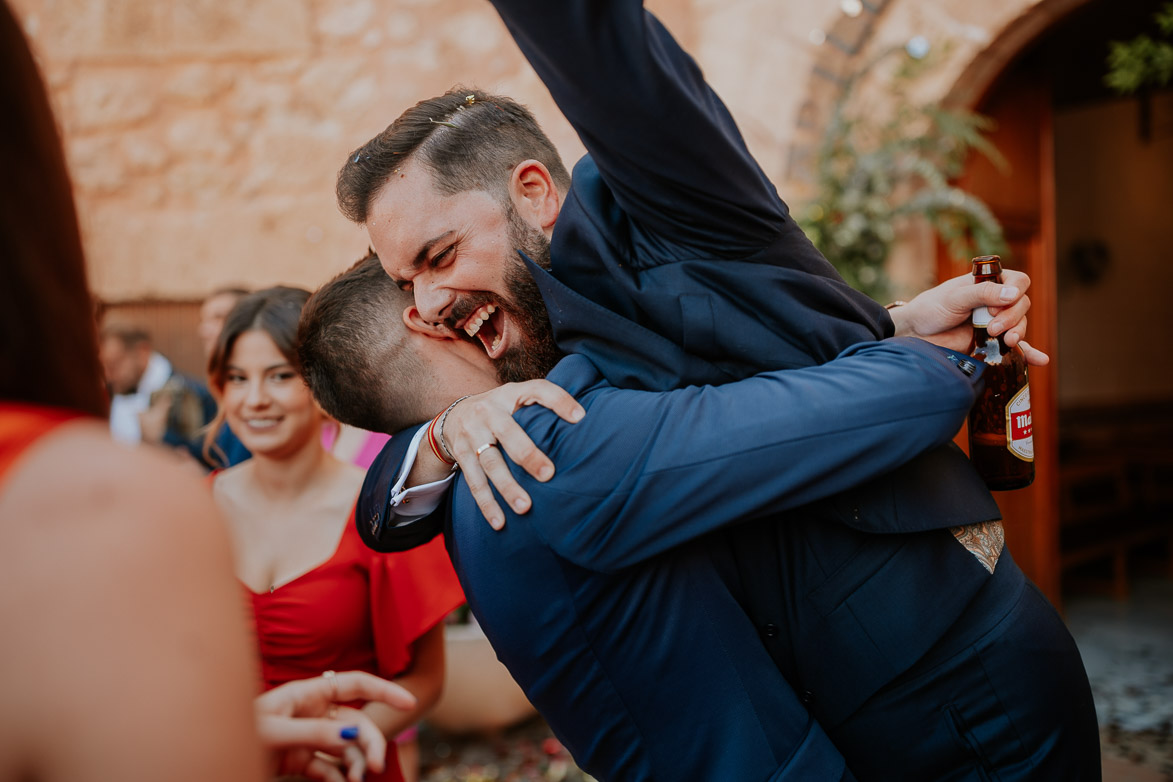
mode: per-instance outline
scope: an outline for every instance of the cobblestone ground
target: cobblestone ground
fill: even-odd
[[[1101,749],[1104,756],[1119,758],[1135,766],[1150,769],[1158,775],[1153,779],[1160,779],[1166,782],[1173,782],[1173,736],[1171,736],[1169,723],[1165,723],[1157,730],[1131,732],[1120,730],[1117,726],[1111,725],[1101,729]],[[1104,782],[1112,782],[1106,776]]]
[[[480,736],[458,737],[439,734],[423,727],[420,734],[421,756],[421,782],[529,782],[533,781],[568,782],[594,782],[593,778],[581,771],[574,763],[565,747],[554,737],[543,720],[535,718],[491,737]]]
[[[1070,596],[1065,602],[1065,618],[1081,652],[1092,687],[1101,729],[1101,748],[1105,757],[1114,757],[1156,773],[1155,777],[1173,782],[1173,581],[1162,577],[1135,579],[1130,600],[1121,603],[1100,595]]]
[[[1084,657],[1100,717],[1103,755],[1117,758],[1155,773],[1155,778],[1173,782],[1173,583],[1164,578],[1137,583],[1131,600],[1123,604],[1099,597],[1076,597],[1066,602],[1066,619]],[[491,737],[454,737],[421,730],[421,782],[529,782],[537,779],[559,782],[592,782],[591,778],[575,766],[569,755],[542,720],[534,719]]]

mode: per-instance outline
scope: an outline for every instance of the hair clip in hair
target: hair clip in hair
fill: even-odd
[[[451,122],[445,121],[438,121],[432,118],[429,118],[429,121],[434,124],[442,125],[447,126],[453,128],[457,128],[458,126]]]
[[[467,105],[471,106],[476,102],[476,98],[474,94],[470,94],[465,97],[464,102]]]

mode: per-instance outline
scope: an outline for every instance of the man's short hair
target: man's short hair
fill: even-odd
[[[524,160],[534,159],[546,166],[559,189],[569,189],[570,177],[556,149],[527,108],[508,97],[492,95],[476,89],[458,86],[439,96],[419,102],[399,116],[389,127],[349,155],[338,175],[336,189],[339,207],[347,218],[359,224],[366,224],[373,199],[396,171],[415,157],[430,171],[440,192],[449,195],[474,190],[486,191],[500,202],[508,201],[508,177],[515,167]]]
[[[240,285],[225,285],[213,289],[204,299],[209,299],[220,296],[231,295],[238,299],[248,295],[253,291]]]
[[[111,321],[103,325],[99,333],[99,341],[104,342],[109,339],[116,339],[128,350],[144,344],[150,346],[152,341],[150,333],[144,328],[136,324],[116,321]]]
[[[378,257],[372,252],[317,290],[303,307],[298,330],[298,349],[302,374],[316,400],[325,412],[340,422],[371,431],[393,433],[430,417],[431,374],[411,343],[402,317],[404,309],[413,303],[412,293],[401,291],[381,267]]]

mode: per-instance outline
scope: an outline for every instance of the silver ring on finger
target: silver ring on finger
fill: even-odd
[[[493,442],[487,442],[479,446],[475,451],[475,456],[479,458],[484,452],[496,444]]]
[[[329,765],[339,769],[345,769],[345,762],[340,758],[323,751],[315,751],[313,754],[315,758],[320,760]]]
[[[329,681],[332,689],[332,700],[338,700],[339,692],[335,671],[331,670],[327,670],[322,673],[322,677]]]

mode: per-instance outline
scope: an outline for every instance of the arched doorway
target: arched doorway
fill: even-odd
[[[999,171],[983,158],[971,163],[960,184],[987,201],[1004,224],[1010,248],[1009,265],[1033,276],[1030,340],[1054,356],[1052,366],[1031,372],[1038,475],[1032,488],[997,496],[1007,522],[1007,537],[1020,565],[1057,604],[1064,577],[1102,573],[1119,597],[1127,593],[1129,562],[1146,544],[1167,545],[1172,532],[1166,487],[1173,482],[1173,369],[1152,352],[1163,312],[1164,293],[1173,281],[1173,126],[1173,90],[1164,90],[1142,99],[1116,97],[1103,85],[1108,41],[1126,40],[1155,27],[1151,19],[1160,2],[1092,0],[1072,9],[1072,3],[1051,3],[1048,27],[1037,24],[1048,3],[1039,4],[1028,19],[1033,40],[1014,27],[970,67],[952,92],[958,98],[980,85],[978,100],[965,101],[999,122],[993,140],[1011,163],[1009,171]],[[942,257],[938,269],[941,279],[959,272]],[[993,78],[990,60],[1001,68]]]

